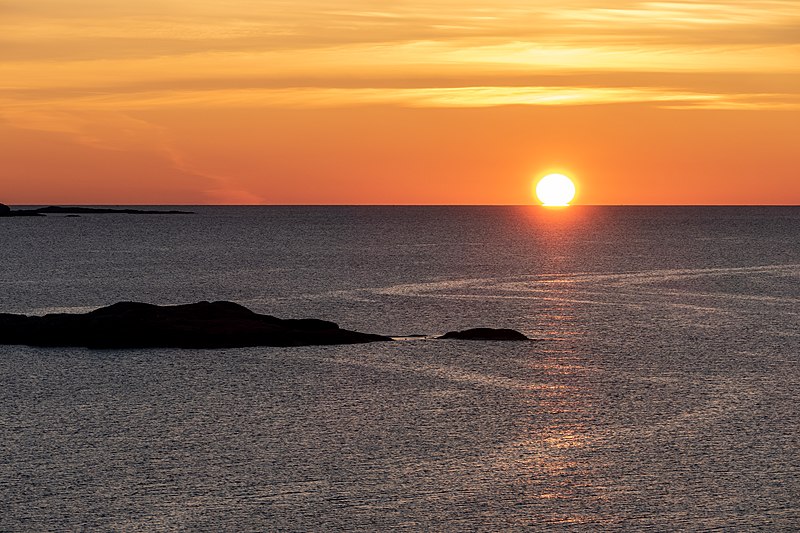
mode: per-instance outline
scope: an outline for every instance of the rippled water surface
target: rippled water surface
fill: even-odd
[[[0,312],[37,313],[83,311],[124,299],[166,303],[227,299],[279,317],[324,317],[352,329],[393,335],[432,334],[473,326],[514,327],[539,340],[535,344],[422,340],[339,347],[100,351],[0,346],[0,531],[127,530],[229,530],[233,531],[378,530],[791,530],[800,528],[800,258],[800,208],[572,208],[561,210],[521,207],[317,207],[203,208],[194,216],[93,216],[0,219]]]

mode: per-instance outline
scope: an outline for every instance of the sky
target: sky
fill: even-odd
[[[25,204],[532,204],[534,180],[552,171],[568,174],[577,184],[576,204],[800,204],[800,3],[796,0],[724,1],[464,0],[136,0],[0,0],[0,203]]]

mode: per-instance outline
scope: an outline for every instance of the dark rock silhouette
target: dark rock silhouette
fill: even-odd
[[[12,210],[7,206],[0,204],[0,217],[29,216],[44,216],[48,214],[78,215],[81,214],[145,214],[149,215],[154,214],[194,214],[194,212],[177,210],[146,210],[126,208],[121,209],[115,208],[68,207],[57,206],[53,206],[31,209],[24,209]]]
[[[45,216],[32,210],[13,210],[8,206],[4,204],[0,204],[0,217],[5,217],[28,216]]]
[[[391,341],[389,337],[356,332],[342,329],[335,323],[316,319],[293,319],[283,320],[272,316],[257,314],[238,304],[223,302],[203,302],[185,305],[165,306],[131,302],[122,302],[84,314],[51,314],[40,317],[0,313],[0,344],[22,344],[34,346],[76,346],[101,349],[161,347],[178,348],[221,348],[255,346],[287,346],[349,344],[383,341]]]
[[[104,208],[74,207],[51,206],[38,209],[32,210],[40,214],[131,214],[195,214],[191,211],[171,210],[146,210],[126,208]]]
[[[0,211],[0,217],[41,217],[46,216],[33,210],[10,210],[4,213]]]
[[[531,340],[525,335],[515,330],[511,329],[476,328],[459,331],[449,332],[437,338],[440,339],[477,340],[490,341],[522,341]]]

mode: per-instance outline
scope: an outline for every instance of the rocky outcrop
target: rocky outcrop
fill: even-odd
[[[0,204],[0,217],[40,216],[44,216],[48,214],[67,215],[94,214],[132,214],[136,215],[143,214],[149,215],[158,214],[194,214],[194,212],[177,210],[148,210],[125,208],[102,208],[80,207],[71,207],[53,206],[31,209],[22,209],[12,210],[7,206]]]
[[[461,331],[455,331],[449,332],[437,338],[440,339],[477,340],[486,341],[524,341],[531,340],[525,335],[515,330],[511,329],[479,328],[474,328]]]
[[[105,208],[75,207],[50,206],[33,210],[37,213],[44,214],[195,214],[191,211],[171,210],[147,210],[127,208]]]
[[[12,210],[8,209],[7,211],[0,211],[0,218],[13,217],[42,217],[46,215],[39,213],[34,210]]]
[[[272,316],[258,314],[240,305],[229,302],[203,302],[185,305],[165,306],[131,302],[122,302],[84,314],[51,314],[40,317],[8,314],[0,314],[0,344],[20,344],[36,346],[75,346],[93,348],[143,348],[154,347],[177,348],[225,348],[255,346],[288,346],[350,344],[392,340],[388,337],[345,330],[334,323],[315,319],[280,319]]]
[[[133,302],[121,302],[83,314],[51,314],[43,316],[31,316],[0,313],[0,344],[18,344],[34,346],[67,347],[85,347],[98,349],[127,348],[227,348],[257,346],[290,346],[352,344],[395,340],[391,337],[341,329],[336,323],[315,319],[280,319],[273,316],[258,314],[236,303],[219,301],[167,306]],[[446,339],[488,341],[521,341],[532,340],[514,329],[475,328],[461,331],[454,331],[438,337],[423,335],[404,336],[398,339]]]

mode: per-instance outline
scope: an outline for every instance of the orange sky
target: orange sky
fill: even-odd
[[[140,0],[122,3],[104,0],[0,0],[0,202],[11,204],[244,204],[522,204],[532,202],[531,181],[552,170],[574,177],[580,204],[800,204],[800,3],[795,0],[664,2],[569,0],[560,1],[350,0]]]

